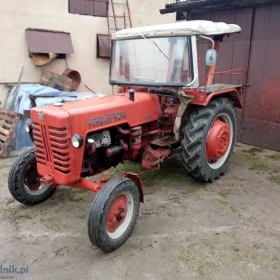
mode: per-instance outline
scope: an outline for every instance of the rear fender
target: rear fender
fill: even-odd
[[[219,91],[211,93],[207,95],[205,100],[205,94],[200,94],[200,96],[194,100],[191,104],[205,106],[205,107],[209,104],[212,99],[219,97],[226,97],[231,100],[232,100],[235,107],[238,108],[243,108],[243,105],[241,101],[240,95],[241,89],[239,90],[234,89],[230,89],[223,91]]]

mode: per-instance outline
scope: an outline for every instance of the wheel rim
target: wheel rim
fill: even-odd
[[[40,188],[40,176],[38,172],[37,171],[37,165],[36,161],[34,161],[28,166],[24,175],[23,182],[24,188],[27,193],[31,195],[39,195],[45,192],[48,188]]]
[[[122,192],[114,201],[111,207],[107,217],[107,230],[108,236],[112,239],[116,239],[122,236],[130,225],[133,215],[134,207],[134,203],[133,196],[128,192]]]
[[[206,144],[206,156],[208,164],[212,169],[217,169],[221,167],[226,161],[230,152],[233,142],[233,124],[231,119],[228,114],[224,113],[218,115],[216,119],[214,120],[208,133]]]

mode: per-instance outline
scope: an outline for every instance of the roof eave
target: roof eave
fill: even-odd
[[[165,14],[177,12],[187,12],[194,11],[199,12],[203,10],[209,10],[214,11],[224,9],[231,9],[248,8],[252,7],[253,8],[269,5],[274,4],[279,4],[280,0],[252,0],[248,1],[240,0],[208,0],[206,1],[185,2],[179,3],[167,4],[165,5],[165,9],[161,9],[160,12],[161,14]]]

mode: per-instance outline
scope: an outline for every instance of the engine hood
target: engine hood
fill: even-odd
[[[85,137],[88,132],[102,129],[126,123],[131,127],[157,120],[160,109],[159,107],[158,96],[145,93],[135,93],[135,101],[130,101],[128,92],[125,94],[119,94],[103,97],[64,103],[60,106],[51,105],[33,108],[31,111],[31,117],[33,122],[47,122],[49,126],[68,127],[71,125],[72,134],[77,133],[84,137]]]

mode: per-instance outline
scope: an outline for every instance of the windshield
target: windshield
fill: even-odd
[[[143,38],[126,40],[113,41],[112,46],[111,70],[110,77],[111,84],[120,84],[145,86],[184,86],[191,82],[192,78],[191,69],[189,45],[190,41],[188,37],[180,37],[146,38],[142,35]]]

